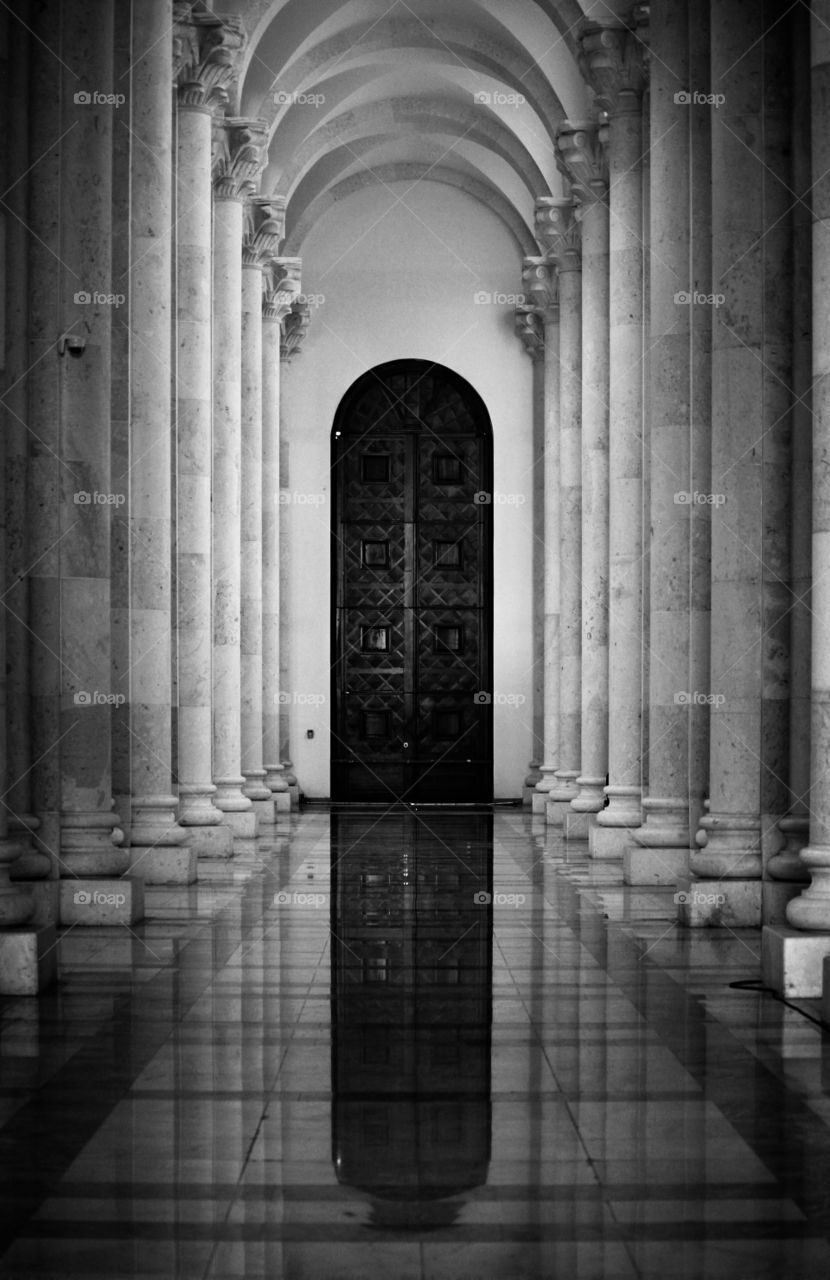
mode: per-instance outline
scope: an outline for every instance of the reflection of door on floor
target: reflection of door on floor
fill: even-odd
[[[332,797],[343,800],[465,803],[492,800],[492,439],[487,411],[474,389],[448,369],[420,361],[398,361],[373,369],[355,383],[339,406],[334,428]]]

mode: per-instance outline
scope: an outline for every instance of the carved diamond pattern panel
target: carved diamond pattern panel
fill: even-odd
[[[404,557],[405,547],[404,526],[400,524],[351,522],[341,527],[343,542],[343,562],[346,579],[343,592],[345,606],[364,606],[374,609],[381,609],[392,606],[402,607],[405,564]],[[376,547],[385,547],[386,564],[366,564],[366,544]],[[380,553],[374,551],[372,554],[379,557]]]
[[[416,588],[416,604],[421,607],[462,606],[478,606],[480,593],[478,569],[481,559],[481,531],[479,523],[469,524],[458,521],[431,521],[420,523],[418,533],[418,572]],[[459,562],[457,566],[447,565],[436,551],[437,546],[449,547]]]
[[[447,503],[472,502],[474,494],[482,490],[480,456],[482,443],[476,438],[461,438],[442,442],[439,437],[432,439],[428,438],[419,440],[419,515],[421,519],[425,518],[424,503],[437,503],[440,507]],[[446,469],[444,458],[456,457],[459,465],[459,479],[457,483],[440,483],[435,476]]]
[[[403,693],[405,687],[404,674],[404,611],[400,609],[344,609],[341,613],[344,631],[343,660],[345,693]],[[367,627],[388,627],[389,644],[386,651],[363,651],[364,631]]]
[[[448,609],[421,610],[419,614],[418,640],[419,687],[422,692],[433,692],[469,690],[471,694],[481,689],[479,622],[478,610]],[[461,646],[457,652],[450,651],[441,642],[442,628],[461,628]]]
[[[474,704],[472,692],[462,693],[439,693],[421,694],[418,700],[418,731],[416,747],[419,756],[426,759],[454,762],[478,759],[482,755],[484,737],[482,708]],[[444,735],[453,733],[452,737]]]
[[[351,436],[340,464],[345,478],[345,484],[342,490],[345,500],[343,518],[347,521],[372,520],[376,522],[401,521],[404,513],[406,470],[406,440],[399,438],[353,440]],[[388,479],[380,481],[364,479],[365,459],[381,460],[388,457]]]

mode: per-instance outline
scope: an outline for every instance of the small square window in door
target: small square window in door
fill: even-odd
[[[386,626],[363,626],[361,630],[361,650],[366,653],[389,653],[390,628]]]
[[[361,459],[361,478],[363,482],[372,483],[388,483],[390,479],[390,454],[362,454]]]
[[[456,485],[461,483],[461,460],[453,454],[434,454],[433,459],[433,482],[441,485]]]
[[[362,561],[364,567],[373,568],[386,568],[389,564],[388,541],[369,541],[363,540],[362,545]]]

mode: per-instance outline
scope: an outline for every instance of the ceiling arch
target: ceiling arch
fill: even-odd
[[[533,212],[537,197],[564,193],[555,160],[555,131],[563,119],[586,119],[591,104],[576,61],[578,28],[593,0],[452,0],[297,0],[245,0],[234,5],[249,33],[234,110],[243,116],[265,119],[269,127],[268,160],[261,193],[286,198],[286,250],[301,257],[303,238],[323,210],[372,184],[437,182],[454,187],[488,207],[507,226],[522,253],[534,253]],[[605,17],[617,0],[605,5]]]

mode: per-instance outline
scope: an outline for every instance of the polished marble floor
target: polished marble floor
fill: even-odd
[[[147,889],[147,920],[139,926],[63,931],[58,986],[41,998],[0,1000],[0,1178],[2,1182],[0,1276],[289,1280],[558,1280],[811,1280],[830,1275],[830,1042],[808,1001],[791,1008],[759,989],[759,936],[755,931],[687,931],[676,925],[672,890],[625,888],[617,865],[589,863],[586,844],[564,845],[523,811],[334,811],[306,811],[230,863],[209,866],[196,886]]]

